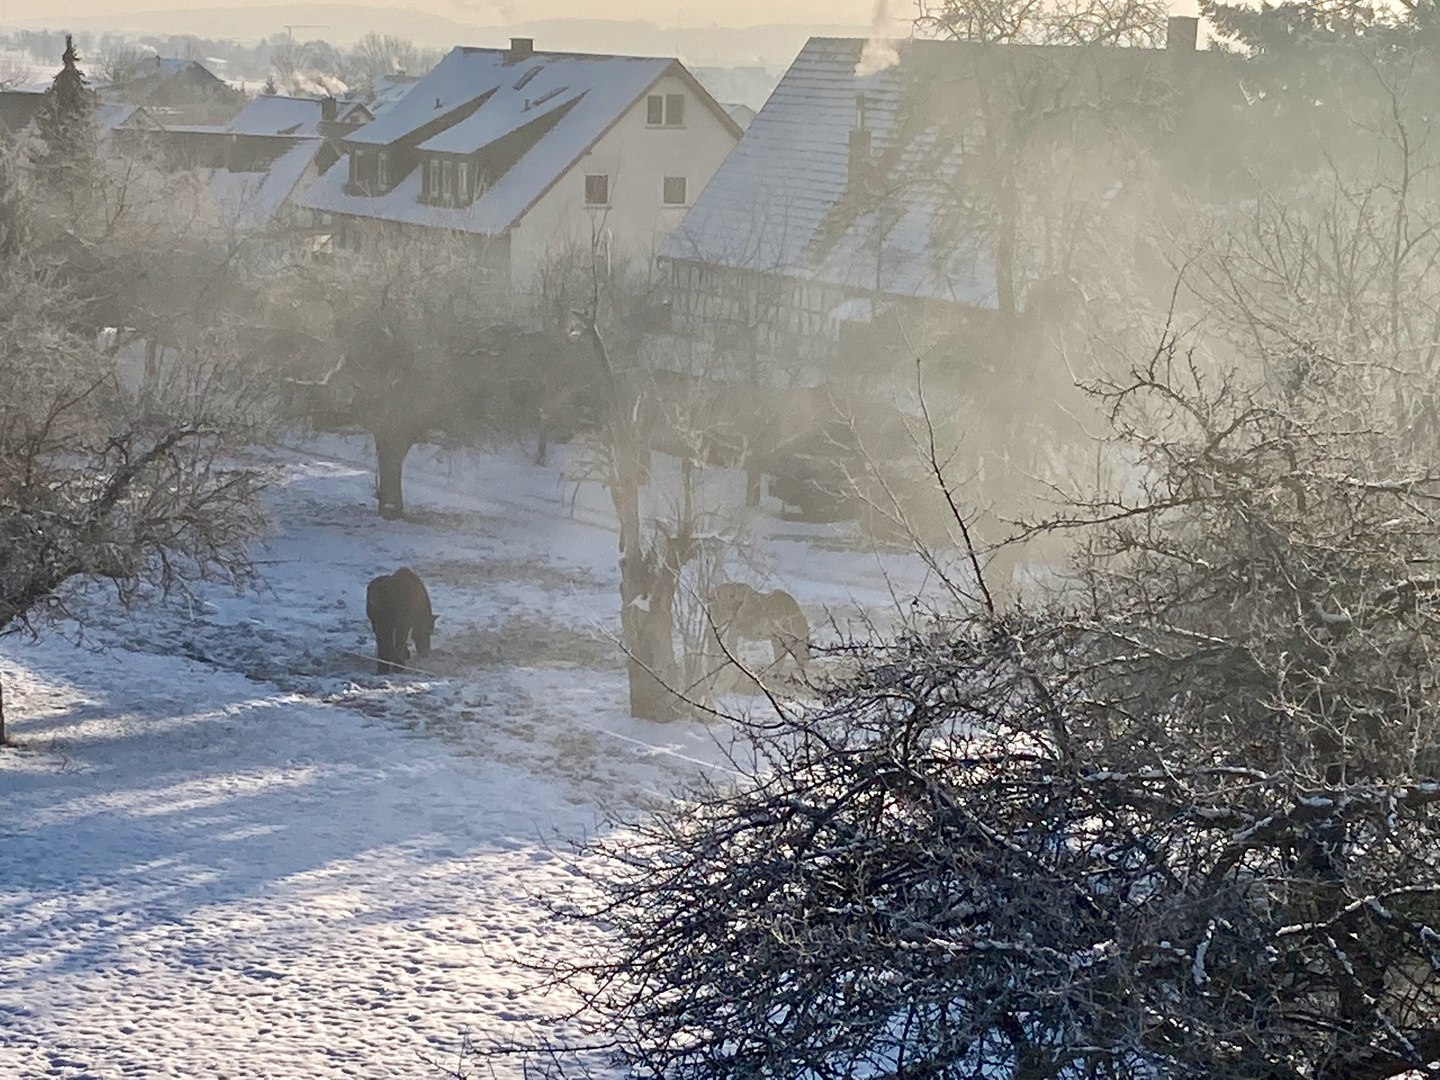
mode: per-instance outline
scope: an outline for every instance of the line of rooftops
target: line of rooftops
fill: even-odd
[[[382,221],[506,239],[529,227],[532,264],[543,246],[567,230],[592,236],[597,218],[633,250],[685,262],[780,272],[866,292],[924,295],[968,305],[991,306],[994,285],[982,264],[938,262],[930,243],[937,209],[912,194],[898,216],[855,199],[857,179],[873,184],[880,170],[903,166],[925,123],[898,124],[895,106],[903,91],[944,67],[966,67],[983,47],[951,42],[897,42],[893,65],[866,71],[862,39],[813,38],[802,50],[746,133],[678,59],[537,51],[531,38],[514,38],[506,48],[455,47],[423,77],[379,81],[371,101],[262,95],[218,119],[174,121],[189,100],[212,105],[234,92],[197,62],[158,61],[131,85],[99,88],[111,124],[157,135],[174,163],[234,173],[286,173],[256,183],[273,214],[286,202],[317,223]],[[1159,62],[1162,54],[1195,56],[1197,19],[1173,18],[1166,50],[1057,48],[1118,70]],[[16,94],[0,94],[0,124],[13,124]],[[954,101],[912,96],[911,107],[949,109]],[[168,110],[162,124],[150,110]]]
[[[507,48],[455,47],[423,77],[379,80],[372,100],[260,95],[248,103],[196,61],[159,60],[141,67],[142,78],[97,89],[102,104],[101,128],[146,131],[172,165],[262,171],[286,154],[295,141],[314,140],[317,183],[296,197],[299,206],[319,213],[402,220],[491,235],[506,230],[629,113],[642,113],[647,127],[684,133],[703,114],[728,151],[739,138],[741,128],[677,59],[535,51],[532,38],[514,38]],[[0,92],[0,123],[16,130],[32,119],[42,95]],[[687,191],[696,193],[724,153],[699,177],[680,172],[688,148],[676,143],[668,173],[654,181],[658,193],[666,181],[688,179]],[[591,205],[609,205],[618,180],[606,169],[605,198]],[[458,211],[441,219],[425,218],[426,208]],[[593,198],[601,187],[591,175],[586,189]],[[230,102],[229,115],[215,116],[217,104]],[[331,168],[342,156],[349,160],[343,170]]]

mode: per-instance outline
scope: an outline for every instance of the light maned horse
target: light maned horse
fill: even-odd
[[[791,595],[781,589],[762,593],[745,583],[727,582],[716,587],[710,594],[707,609],[712,632],[728,655],[734,657],[740,641],[770,641],[774,662],[778,667],[788,656],[803,675],[810,660],[809,625],[801,609]]]

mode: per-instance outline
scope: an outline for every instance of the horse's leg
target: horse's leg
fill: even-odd
[[[780,670],[787,657],[793,660],[795,655],[789,642],[788,635],[778,632],[771,635],[770,640],[772,645],[773,661],[776,670]]]
[[[399,662],[403,659],[397,639],[397,628],[393,624],[387,628],[385,644],[382,654],[383,661],[382,666],[382,673],[393,673],[397,671]]]

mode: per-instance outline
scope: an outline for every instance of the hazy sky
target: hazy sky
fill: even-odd
[[[539,19],[570,18],[639,19],[665,26],[741,26],[766,23],[869,24],[877,0],[649,0],[329,0],[360,5],[418,10],[472,24],[507,24]],[[58,0],[6,0],[5,9],[18,20],[30,23],[40,17],[130,15],[155,10],[276,7],[276,0]],[[892,0],[897,15],[909,14],[908,0]],[[312,3],[324,3],[328,0],[307,0]]]

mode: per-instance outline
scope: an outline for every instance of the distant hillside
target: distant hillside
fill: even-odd
[[[322,38],[341,45],[373,32],[403,36],[425,46],[442,47],[458,44],[498,45],[512,36],[533,36],[539,49],[649,55],[678,55],[691,64],[734,65],[740,64],[787,65],[808,38],[815,35],[865,36],[864,26],[778,24],[736,28],[666,28],[644,22],[595,19],[558,19],[499,25],[460,21],[413,10],[334,4],[301,3],[197,10],[160,10],[130,14],[78,17],[48,14],[9,7],[6,18],[26,27],[98,32],[183,34],[254,42],[286,33],[287,23],[296,39]]]

